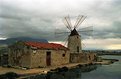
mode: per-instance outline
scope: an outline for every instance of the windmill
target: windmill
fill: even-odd
[[[69,31],[70,32],[57,32],[54,34],[61,34],[66,33],[70,33],[68,36],[68,42],[67,46],[70,50],[71,53],[82,53],[82,49],[81,36],[79,33],[83,33],[84,34],[85,32],[85,35],[89,35],[87,33],[94,31],[92,30],[92,26],[84,28],[81,29],[77,31],[77,28],[81,25],[79,24],[83,24],[81,23],[85,20],[86,16],[81,15],[80,17],[80,14],[77,18],[77,19],[74,25],[72,27],[71,21],[69,16],[65,17],[64,18],[64,23],[67,28]]]

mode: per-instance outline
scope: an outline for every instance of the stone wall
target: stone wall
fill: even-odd
[[[26,45],[25,47],[24,44],[21,42],[17,43],[13,44],[15,45],[9,46],[8,57],[8,65],[18,67],[25,67],[29,68],[31,63],[30,58],[31,60],[31,53],[30,55],[29,50]]]
[[[56,66],[65,64],[69,63],[69,58],[70,54],[69,51],[60,50],[32,50],[31,53],[32,51],[31,56],[31,68],[40,67],[47,67],[46,60],[46,52],[49,52],[47,51],[51,52],[51,65],[49,66]],[[36,51],[36,53],[34,52]]]
[[[31,50],[31,68],[40,67],[45,67],[46,65],[46,54],[45,50]]]
[[[22,67],[31,68],[30,65],[31,67],[31,57],[30,53],[24,55],[23,56],[19,61],[21,62],[20,66]]]
[[[70,52],[69,51],[59,50],[55,50],[52,54],[52,66],[62,65],[65,64],[69,63],[70,56]]]
[[[97,60],[97,54],[95,53],[87,53],[88,62],[98,61]]]
[[[53,50],[45,49],[39,49],[25,46],[25,45],[21,43],[17,43],[17,44],[12,45],[14,46],[9,47],[8,60],[10,66],[21,67],[33,68],[42,67],[47,67],[47,61],[46,63],[47,53],[48,51],[51,52],[51,58],[50,62],[51,60],[51,65],[49,66],[54,66],[61,65],[69,63],[70,54],[69,50],[60,50],[56,49],[58,50],[51,49]]]
[[[75,35],[73,36],[69,36],[68,41],[68,48],[69,48],[71,53],[81,53],[82,52],[81,41],[80,36],[79,35]],[[79,51],[77,51],[77,47],[79,47]]]
[[[71,53],[70,56],[70,63],[90,63],[94,61],[96,61],[96,57],[97,57],[95,53]]]
[[[85,53],[71,53],[70,56],[70,63],[83,63],[87,62],[87,58]]]
[[[25,67],[29,68],[30,66],[31,60],[30,62],[31,56],[31,54],[27,52],[25,52],[21,50],[17,51],[11,50],[9,50],[8,59],[8,64],[11,66],[16,66]],[[28,50],[27,48],[26,50]]]
[[[14,66],[25,67],[30,68],[43,67],[47,67],[47,52],[50,52],[51,53],[50,56],[51,59],[50,60],[51,63],[50,66],[54,66],[63,65],[69,63],[85,63],[95,61],[96,57],[96,54],[94,53],[71,53],[69,52],[71,51],[67,50],[55,49],[57,50],[51,49],[52,50],[48,49],[39,49],[26,46],[24,44],[20,43],[18,44],[16,44],[12,46],[9,48],[8,61],[10,66]]]

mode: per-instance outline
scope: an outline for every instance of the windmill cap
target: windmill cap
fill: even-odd
[[[71,31],[71,32],[70,36],[79,35],[75,28]]]

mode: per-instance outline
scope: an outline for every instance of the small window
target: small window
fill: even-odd
[[[77,37],[78,39],[78,36]]]
[[[27,50],[28,49],[31,47],[27,46]]]
[[[65,54],[62,54],[62,57],[65,57]]]
[[[36,50],[33,50],[33,53],[36,53]]]

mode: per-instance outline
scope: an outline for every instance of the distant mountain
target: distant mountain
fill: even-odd
[[[0,40],[0,45],[9,45],[15,43],[17,41],[30,41],[43,42],[47,43],[49,42],[45,39],[36,38],[26,37],[17,37],[15,38],[9,38],[5,40]]]

